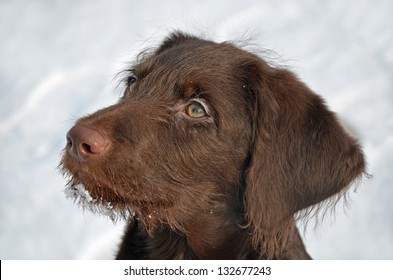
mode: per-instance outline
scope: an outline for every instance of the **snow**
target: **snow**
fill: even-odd
[[[90,204],[95,202],[96,201],[85,188],[83,185],[77,185],[74,187],[70,187],[66,188],[65,193],[66,197],[75,200],[80,200],[75,203],[79,204]]]
[[[115,102],[120,93],[114,80],[115,74],[144,47],[156,44],[171,30],[180,29],[220,41],[253,38],[250,49],[260,49],[262,55],[267,54],[269,60],[290,67],[315,91],[324,97],[330,107],[359,138],[367,155],[368,171],[373,177],[361,181],[356,191],[350,191],[349,209],[339,204],[333,217],[325,219],[317,228],[308,227],[305,238],[306,246],[313,257],[319,259],[393,259],[393,188],[393,59],[393,1],[356,0],[312,1],[267,0],[171,1],[85,1],[5,0],[0,2],[0,147],[0,259],[113,259],[124,225],[112,223],[109,218],[84,211],[65,198],[64,189],[67,182],[56,169],[66,143],[65,134],[77,118]]]

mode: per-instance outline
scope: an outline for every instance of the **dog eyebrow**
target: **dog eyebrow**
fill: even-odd
[[[182,87],[179,82],[176,82],[174,86],[174,88],[173,92],[176,99],[185,99],[186,96],[185,95]]]
[[[193,81],[186,81],[182,83],[176,82],[174,86],[174,93],[176,98],[181,99],[202,98],[204,94],[204,90],[200,87],[200,85]]]
[[[139,80],[144,78],[152,72],[154,68],[153,62],[149,59],[146,59],[146,60],[139,63],[140,64],[135,65],[133,70]]]
[[[148,68],[139,66],[140,67],[138,67],[134,69],[134,73],[135,73],[138,79],[142,79],[146,77],[150,72]]]

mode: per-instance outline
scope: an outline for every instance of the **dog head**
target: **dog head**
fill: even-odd
[[[322,99],[315,94],[292,73],[286,70],[273,68],[260,58],[229,43],[216,43],[180,33],[173,33],[154,51],[145,55],[129,69],[124,94],[116,104],[80,119],[67,134],[67,144],[61,164],[62,171],[69,176],[68,193],[87,207],[114,216],[137,215],[149,229],[164,223],[181,230],[186,220],[199,215],[208,215],[212,212],[230,208],[233,218],[242,226],[247,227],[253,235],[253,245],[263,251],[276,252],[276,245],[287,238],[296,212],[317,204],[346,190],[352,181],[364,172],[365,164],[361,150],[356,141],[343,130],[333,113],[327,108]]]

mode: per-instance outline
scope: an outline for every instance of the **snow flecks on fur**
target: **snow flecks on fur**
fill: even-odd
[[[102,198],[94,198],[86,189],[82,184],[74,186],[67,186],[64,192],[67,198],[73,200],[76,204],[80,205],[83,209],[87,209],[95,213],[99,213],[108,216],[113,220],[116,220],[117,213],[116,215],[113,205],[109,202],[104,201]]]

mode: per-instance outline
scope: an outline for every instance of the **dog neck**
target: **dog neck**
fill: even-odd
[[[241,227],[240,221],[233,218],[241,215],[231,215],[228,210],[226,212],[211,210],[207,213],[194,218],[193,220],[189,220],[185,227],[186,227],[185,237],[188,245],[194,254],[199,259],[244,259],[249,258],[250,251],[253,251],[251,241],[248,233],[245,228]],[[248,247],[244,245],[248,243]]]
[[[171,258],[194,259],[240,259],[255,258],[259,254],[252,248],[251,235],[245,227],[245,221],[239,219],[244,217],[241,203],[228,202],[224,200],[216,200],[207,207],[196,209],[192,209],[187,213],[181,213],[185,210],[171,211],[173,214],[168,225],[156,228],[152,233],[148,242],[157,250],[164,244],[177,244],[170,248],[166,248],[166,252],[171,255]],[[184,206],[180,209],[187,209]]]

